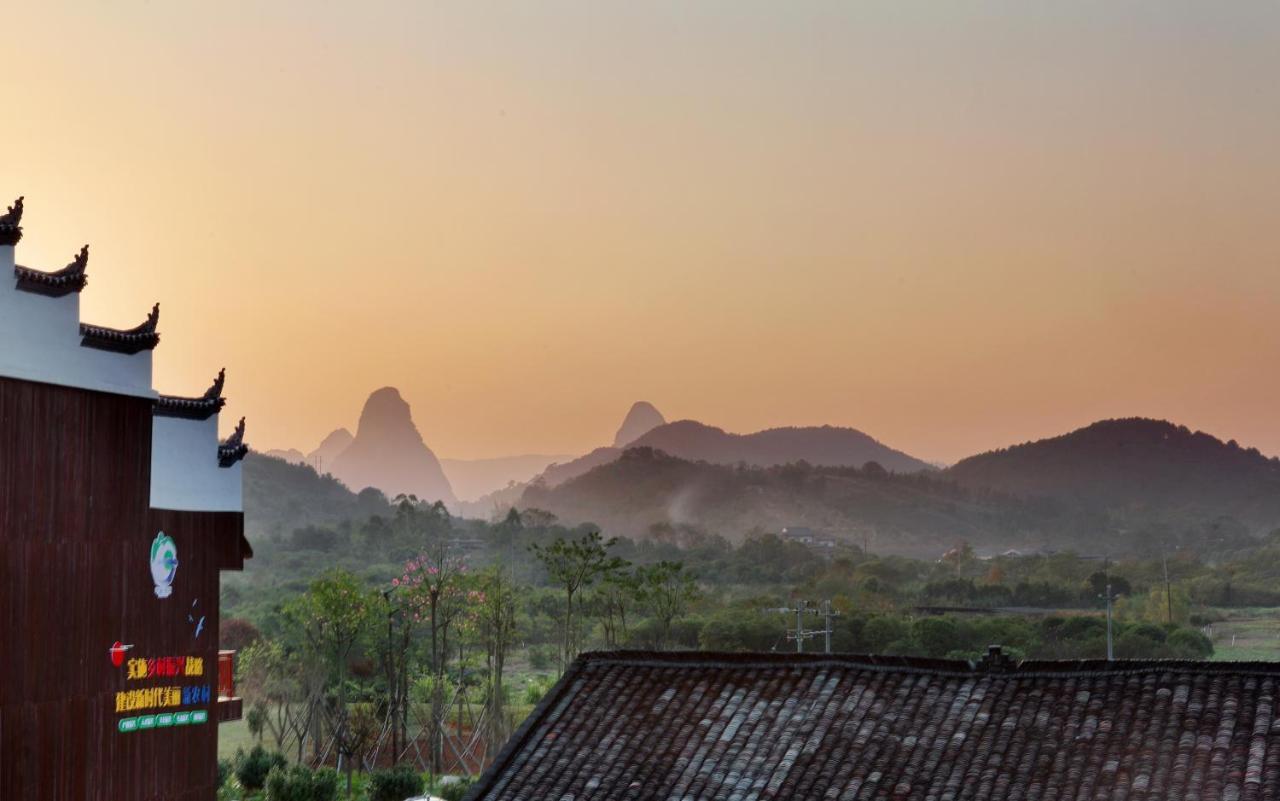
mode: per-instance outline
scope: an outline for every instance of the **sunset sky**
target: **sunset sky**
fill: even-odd
[[[1280,456],[1280,3],[1268,2],[641,2],[318,2],[314,0],[43,2],[6,7],[0,200],[28,199],[19,263],[54,269],[91,243],[86,318],[130,327],[160,300],[163,342],[156,353],[156,385],[165,392],[198,393],[227,365],[228,420],[246,414],[254,446],[312,448],[333,427],[354,427],[364,397],[383,384],[401,388],[430,447],[444,457],[580,452],[609,441],[631,401],[649,399],[671,419],[691,417],[736,431],[821,423],[853,426],[922,458],[945,461],[1116,416],[1162,416]]]

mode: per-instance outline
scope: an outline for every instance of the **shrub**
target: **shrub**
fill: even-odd
[[[242,752],[238,752],[236,761],[235,774],[242,787],[247,790],[259,790],[264,787],[268,775],[273,767],[283,767],[287,764],[283,755],[273,752],[268,752],[260,745],[253,748],[246,757]]]
[[[266,778],[267,801],[335,801],[338,789],[338,776],[332,769],[324,768],[314,772],[303,766],[295,765],[291,767],[274,766]]]
[[[424,784],[422,776],[407,766],[401,766],[391,770],[382,770],[374,771],[370,780],[370,801],[403,801],[407,798],[421,794]]]
[[[219,759],[217,765],[218,787],[222,787],[226,785],[228,779],[232,772],[232,765],[230,760],[223,759]]]
[[[530,647],[528,654],[530,665],[534,670],[545,670],[549,669],[553,666],[555,659],[554,651],[551,646],[543,645],[535,645]]]
[[[700,646],[705,650],[734,651],[766,651],[778,642],[784,630],[785,622],[775,616],[767,616],[759,612],[740,609],[723,609],[713,614],[703,622],[699,636]]]
[[[1213,655],[1213,646],[1211,641],[1200,632],[1184,628],[1179,628],[1168,635],[1166,644],[1172,652],[1172,656],[1180,658],[1205,659]]]
[[[474,782],[474,779],[467,777],[462,777],[457,781],[442,785],[434,792],[445,801],[462,801],[468,791]]]
[[[551,688],[554,684],[554,680],[550,677],[531,677],[524,690],[524,702],[531,705],[536,705]]]
[[[219,648],[241,651],[261,638],[260,632],[254,624],[245,618],[228,618],[221,621],[219,635]]]

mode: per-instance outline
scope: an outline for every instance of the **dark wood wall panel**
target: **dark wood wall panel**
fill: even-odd
[[[146,400],[0,378],[0,646],[7,650],[0,658],[0,801],[133,801],[210,801],[215,797],[217,732],[213,698],[207,706],[209,723],[128,733],[118,733],[114,701],[117,690],[167,683],[159,680],[127,682],[125,669],[111,665],[108,649],[115,640],[134,645],[131,657],[200,656],[206,671],[198,683],[216,687],[219,570],[242,567],[243,516],[238,513],[202,513],[149,509],[151,404]],[[150,544],[161,529],[175,540],[179,562],[170,598],[157,599],[149,568]],[[198,638],[188,615],[206,620]],[[196,684],[195,679],[178,679],[172,684]]]

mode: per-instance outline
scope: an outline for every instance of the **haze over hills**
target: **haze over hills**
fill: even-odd
[[[755,466],[769,466],[804,461],[814,465],[859,467],[875,461],[887,470],[904,473],[933,470],[931,465],[885,445],[856,429],[827,426],[775,428],[745,435],[726,432],[722,429],[690,420],[683,420],[655,427],[632,442],[629,447],[650,447],[687,460],[726,464],[744,463]],[[540,478],[548,485],[554,486],[621,457],[623,448],[609,447],[597,449],[573,461],[549,467]]]
[[[1170,519],[1228,515],[1256,529],[1268,530],[1280,524],[1280,459],[1267,458],[1258,451],[1162,420],[1133,418],[1101,421],[1068,434],[969,457],[945,471],[946,476],[967,487],[985,487],[1026,496],[1053,497],[1070,503],[1132,515]]]
[[[568,464],[550,466],[540,479],[492,493],[481,503],[455,505],[464,515],[490,517],[510,509],[544,508],[570,524],[593,522],[614,534],[642,537],[657,524],[691,524],[733,539],[752,531],[803,525],[856,541],[871,531],[880,550],[933,555],[964,540],[985,549],[1073,549],[1114,554],[1259,536],[1280,527],[1280,460],[1162,420],[1106,420],[1058,437],[977,455],[943,471],[889,472],[879,458],[863,467],[820,464],[821,459],[847,459],[870,442],[892,454],[898,453],[849,428],[776,429],[742,437],[687,420],[652,428],[629,449],[602,448]],[[307,467],[288,467],[312,478],[282,473],[283,463],[259,457],[246,464],[246,508],[251,518],[283,519],[281,510],[317,507],[325,514],[386,504],[376,492],[359,497]],[[666,453],[649,441],[700,453],[697,460]],[[814,457],[752,467],[749,459],[788,458],[798,453]],[[289,499],[294,490],[313,500]],[[560,469],[563,480],[547,480]]]
[[[384,387],[371,394],[362,410],[356,434],[350,445],[334,458],[327,470],[350,488],[356,490],[374,486],[392,498],[401,493],[414,495],[420,499],[441,500],[448,504],[456,503],[456,498],[436,456],[426,445],[413,422],[409,406],[394,387]]]
[[[324,473],[327,469],[351,444],[354,440],[354,436],[345,428],[339,428],[327,435],[316,449],[307,454],[307,462],[316,467],[319,472]]]
[[[292,464],[306,464],[316,468],[319,473],[325,473],[335,458],[347,448],[354,439],[353,435],[345,428],[339,428],[325,437],[317,448],[306,454],[295,448],[281,449],[271,449],[263,452],[264,455],[283,460]]]
[[[572,457],[565,455],[548,455],[531,454],[517,456],[470,460],[441,458],[441,465],[457,497],[463,502],[472,501],[510,486],[530,480],[552,464]]]
[[[243,461],[245,526],[252,533],[289,533],[294,529],[312,525],[335,524],[345,520],[363,520],[374,514],[387,514],[389,509],[385,496],[376,491],[353,492],[332,475],[319,475],[310,465],[293,463],[264,453],[250,452]]]
[[[654,525],[690,525],[737,541],[752,531],[778,531],[785,526],[806,526],[858,543],[872,535],[877,550],[935,556],[964,540],[990,550],[1042,547],[1050,543],[1081,543],[1102,533],[1103,515],[1088,512],[1080,513],[1041,502],[1033,503],[987,491],[970,491],[931,473],[895,474],[870,465],[866,468],[793,465],[746,467],[688,461],[645,446],[627,449],[621,457],[556,486],[536,483],[525,489],[518,506],[547,510],[567,523],[593,522],[612,534],[644,538]]]

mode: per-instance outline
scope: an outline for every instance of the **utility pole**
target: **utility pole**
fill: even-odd
[[[1105,589],[1106,597],[1106,629],[1107,661],[1114,661],[1112,623],[1112,589],[1109,576],[1109,557],[1104,563],[1104,574],[1106,577],[1106,585]]]
[[[1162,558],[1165,588],[1166,592],[1167,624],[1172,624],[1172,611],[1171,588],[1168,570],[1167,557],[1167,552],[1164,544],[1162,541]]]
[[[795,641],[797,653],[804,653],[804,640],[822,635],[824,639],[825,653],[831,653],[832,619],[840,616],[840,612],[832,610],[830,601],[826,599],[820,609],[813,607],[806,601],[798,602],[795,607],[767,608],[764,612],[771,612],[795,615],[795,626],[794,631],[787,629],[786,638]],[[824,627],[820,629],[804,629],[804,616],[807,614],[824,618]]]
[[[840,614],[832,611],[830,599],[823,601],[823,610],[821,614],[824,619],[824,640],[825,648],[824,652],[828,654],[832,653],[831,643],[832,627],[832,618]]]

